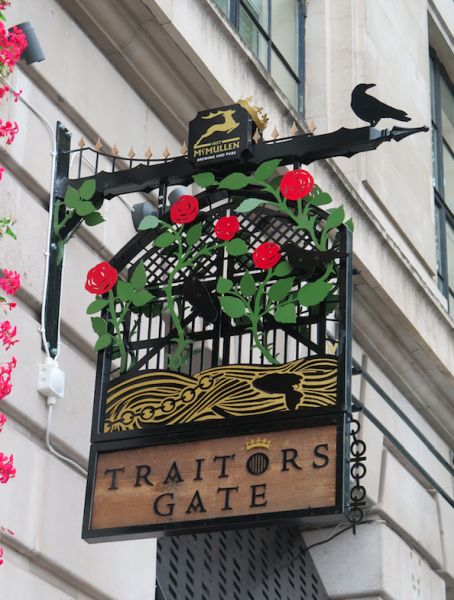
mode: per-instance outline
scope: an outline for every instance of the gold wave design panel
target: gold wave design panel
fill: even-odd
[[[258,415],[309,408],[329,407],[336,404],[337,390],[337,358],[332,356],[298,359],[280,366],[240,365],[220,366],[202,371],[192,376],[180,373],[159,370],[143,372],[110,387],[107,393],[104,432],[131,431],[154,425],[178,425],[188,423]]]

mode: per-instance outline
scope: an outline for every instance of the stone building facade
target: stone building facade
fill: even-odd
[[[15,531],[15,538],[2,540],[8,559],[0,570],[0,596],[6,600],[151,600],[155,596],[156,541],[149,540],[88,545],[80,537],[85,488],[84,475],[46,449],[47,407],[37,389],[38,365],[43,362],[40,327],[52,154],[52,131],[59,120],[72,132],[74,146],[82,136],[93,147],[99,138],[105,149],[116,145],[124,156],[132,146],[141,155],[149,145],[158,157],[166,146],[176,155],[187,135],[187,124],[198,111],[250,96],[270,115],[269,138],[274,127],[285,137],[294,121],[302,131],[326,132],[361,125],[350,108],[350,91],[359,82],[376,83],[376,96],[409,112],[415,126],[431,123],[437,134],[421,134],[355,157],[321,160],[309,167],[314,177],[355,222],[354,253],[353,356],[364,372],[354,376],[353,394],[387,431],[380,430],[366,415],[361,415],[362,435],[367,444],[367,518],[354,537],[349,531],[310,551],[328,597],[338,600],[448,600],[454,598],[454,511],[441,492],[453,499],[454,395],[454,209],[454,3],[449,0],[229,0],[15,0],[7,13],[9,25],[31,20],[48,58],[41,64],[17,67],[11,84],[23,91],[24,101],[6,105],[7,118],[22,125],[14,145],[0,150],[0,160],[9,169],[0,186],[0,211],[15,215],[18,242],[2,242],[1,264],[21,271],[23,284],[14,316],[20,333],[14,391],[1,407],[10,419],[2,437],[2,446],[15,453],[18,476],[0,492],[0,519]],[[66,250],[59,363],[66,376],[65,397],[56,404],[51,425],[51,443],[57,451],[86,468],[88,454],[95,367],[94,336],[84,310],[90,300],[84,289],[85,273],[100,260],[112,257],[135,233],[130,215],[131,205],[144,199],[128,197],[104,203],[105,222],[92,230],[82,229]],[[307,525],[301,533],[307,546],[324,540],[335,532],[335,523],[316,528]],[[416,427],[430,442],[432,449],[415,432]],[[383,120],[379,127],[392,127],[394,122]],[[392,403],[409,419],[407,424]]]

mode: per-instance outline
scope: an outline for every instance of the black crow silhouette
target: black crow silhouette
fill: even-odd
[[[354,113],[361,119],[370,123],[371,128],[375,126],[381,118],[391,118],[400,121],[410,121],[411,119],[405,111],[397,109],[383,103],[377,99],[367,94],[366,90],[377,84],[367,84],[361,83],[356,86],[353,91],[351,97],[351,107]]]
[[[184,282],[182,288],[182,292],[185,299],[203,319],[211,323],[215,322],[218,316],[218,309],[212,295],[200,280],[193,276],[194,277],[188,277]]]
[[[295,273],[302,279],[308,281],[314,280],[322,276],[325,270],[327,262],[339,258],[345,258],[348,253],[341,253],[334,250],[321,251],[313,249],[311,250],[301,248],[292,242],[288,242],[282,247],[286,254],[287,258]]]

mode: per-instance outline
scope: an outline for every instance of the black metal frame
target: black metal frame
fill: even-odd
[[[266,0],[268,9],[268,21],[265,29],[250,9],[245,0],[230,0],[229,7],[229,12],[225,14],[236,30],[239,31],[240,21],[240,8],[243,9],[267,44],[267,61],[265,67],[268,72],[272,75],[271,63],[272,51],[276,55],[289,74],[297,85],[297,109],[302,115],[304,111],[304,35],[305,11],[304,0],[296,0],[297,19],[297,63],[298,67],[297,72],[292,68],[277,46],[273,43],[271,24],[271,5],[273,0]]]
[[[437,143],[433,145],[433,150],[436,160],[436,172],[434,172],[434,193],[436,213],[435,218],[439,220],[439,225],[436,231],[438,235],[437,243],[439,249],[437,261],[438,273],[438,286],[448,301],[448,308],[452,313],[454,300],[454,281],[450,282],[448,276],[447,233],[448,226],[454,231],[454,214],[450,209],[446,201],[444,185],[443,147],[444,143],[441,121],[440,83],[441,79],[446,83],[454,98],[454,86],[447,73],[434,50],[430,47],[430,59],[433,65],[434,83],[433,96],[434,110],[435,114],[432,114],[432,128],[438,132]],[[449,152],[454,151],[446,144]],[[450,258],[454,262],[454,255]]]

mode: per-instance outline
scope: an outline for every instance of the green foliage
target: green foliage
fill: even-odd
[[[118,298],[123,302],[128,302],[133,300],[134,294],[134,289],[131,283],[122,280],[118,280],[116,287],[116,293]]]
[[[324,228],[325,231],[328,231],[332,229],[340,226],[343,222],[345,215],[344,209],[341,205],[341,207],[335,208],[328,210],[329,215],[326,221]]]
[[[95,179],[91,179],[84,182],[83,183],[79,189],[79,193],[80,197],[84,200],[88,200],[92,199],[95,194],[96,190],[96,183]]]
[[[174,233],[170,232],[165,232],[161,234],[154,240],[154,246],[160,248],[166,248],[172,245],[177,239],[176,235]]]
[[[147,304],[152,301],[154,297],[151,293],[146,290],[141,290],[139,291],[135,291],[133,294],[132,298],[132,302],[135,307],[141,307]]]
[[[141,221],[138,227],[139,230],[142,231],[152,229],[154,229],[159,225],[160,221],[157,216],[153,215],[146,215]]]
[[[103,334],[107,333],[107,322],[101,317],[92,317],[91,320],[92,327],[94,332],[99,336],[103,335]]]
[[[316,305],[323,301],[326,298],[333,286],[322,279],[320,279],[314,282],[308,283],[300,289],[297,295],[298,302],[302,305],[308,307]]]
[[[237,190],[242,189],[248,185],[250,181],[249,177],[244,174],[239,172],[235,172],[230,174],[223,179],[219,182],[218,187],[221,189],[233,190]]]
[[[268,296],[270,300],[279,302],[280,301],[287,297],[291,289],[294,284],[294,277],[289,277],[291,278],[280,279],[271,286],[268,292]]]
[[[220,303],[223,310],[229,317],[234,318],[239,318],[244,316],[246,312],[245,306],[241,300],[232,296],[227,295],[220,298]]]
[[[74,188],[70,186],[69,185],[65,194],[64,201],[65,204],[68,209],[75,209],[76,207],[80,202],[80,198],[79,191]]]
[[[284,277],[290,274],[293,270],[289,262],[285,260],[286,261],[280,261],[276,267],[274,269],[274,275],[277,277]]]
[[[109,333],[105,333],[101,335],[100,336],[95,344],[94,349],[97,352],[104,349],[108,347],[112,344],[113,340],[113,338]]]
[[[267,200],[254,198],[249,198],[243,200],[240,204],[235,210],[236,213],[246,213],[250,212],[256,208],[260,205],[267,203]]]
[[[209,172],[202,172],[204,173],[200,173],[193,176],[193,180],[198,186],[206,188],[215,184],[216,183],[216,179],[213,173]]]
[[[130,281],[131,284],[135,290],[142,290],[146,286],[147,282],[147,276],[143,260],[141,260],[136,267],[133,272]]]
[[[352,218],[349,218],[345,223],[346,227],[353,233],[354,229],[354,224]]]
[[[189,228],[186,235],[186,242],[188,246],[192,246],[197,243],[200,239],[202,232],[202,224],[203,223],[199,222]]]
[[[281,163],[281,159],[273,159],[260,164],[254,174],[254,177],[259,180],[265,180],[272,176],[275,172],[277,168]]]
[[[291,324],[296,323],[296,306],[293,304],[282,305],[277,307],[274,313],[274,318],[277,322],[287,324]]]
[[[87,314],[93,314],[98,312],[104,309],[108,304],[108,300],[106,299],[97,299],[91,303],[87,308]]]
[[[246,298],[251,297],[256,293],[256,282],[252,276],[249,272],[245,272],[240,281],[240,288],[242,295],[246,297]]]
[[[245,241],[240,238],[235,238],[229,241],[228,241],[226,245],[226,249],[229,255],[234,256],[239,256],[244,255],[248,253],[248,247]]]
[[[225,279],[227,278],[220,277],[217,282],[216,289],[217,293],[222,294],[223,294],[229,291],[233,288],[233,282],[229,279]]]
[[[89,226],[95,226],[105,221],[105,220],[102,215],[98,212],[94,212],[90,214],[89,214],[84,218],[84,222]]]

